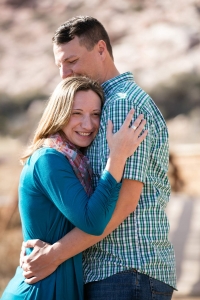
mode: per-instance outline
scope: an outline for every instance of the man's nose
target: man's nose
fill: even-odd
[[[70,69],[64,68],[62,65],[60,68],[60,76],[63,80],[64,79],[68,77],[73,76],[73,71]]]

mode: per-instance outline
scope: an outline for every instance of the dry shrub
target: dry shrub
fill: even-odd
[[[0,297],[8,282],[14,274],[16,268],[19,263],[19,257],[21,246],[22,240],[21,225],[18,210],[16,207],[12,206],[6,207],[1,207],[0,212],[0,237],[1,241],[0,246]]]

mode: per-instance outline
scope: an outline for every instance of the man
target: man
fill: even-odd
[[[71,19],[59,27],[53,38],[53,47],[55,62],[59,69],[62,78],[74,75],[86,75],[101,83],[105,94],[105,103],[102,113],[100,130],[98,136],[87,151],[94,173],[94,188],[97,183],[100,175],[104,168],[109,151],[106,139],[106,126],[109,118],[114,122],[114,131],[118,130],[122,124],[129,110],[133,107],[136,111],[135,115],[142,113],[147,121],[148,136],[132,157],[128,159],[125,167],[122,186],[116,209],[110,222],[102,235],[97,237],[89,235],[76,228],[55,244],[50,245],[38,240],[25,242],[25,247],[34,247],[32,254],[22,258],[24,273],[27,283],[37,282],[55,271],[59,264],[83,250],[83,264],[85,283],[85,300],[111,299],[140,299],[144,300],[155,299],[171,299],[173,291],[176,286],[174,254],[173,248],[168,239],[169,226],[165,211],[170,195],[170,188],[167,176],[168,164],[168,134],[165,122],[160,112],[150,97],[134,82],[133,75],[129,72],[120,75],[113,61],[112,48],[107,34],[103,26],[95,18],[79,16]]]

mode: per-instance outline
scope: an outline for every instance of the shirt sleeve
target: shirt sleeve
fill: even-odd
[[[129,111],[134,107],[135,111],[130,127],[132,125],[139,114],[143,114],[146,121],[146,126],[143,128],[148,130],[148,135],[139,146],[132,156],[127,159],[124,171],[123,178],[139,181],[145,183],[151,175],[154,179],[161,176],[166,178],[166,173],[168,165],[168,133],[165,121],[159,110],[148,95],[141,90],[140,101],[131,97],[121,97],[112,102],[112,104],[107,106],[107,118],[112,120],[114,127],[114,132],[118,131],[122,125]]]
[[[129,111],[133,108],[135,109],[135,113],[134,113],[132,121],[130,125],[132,125],[139,114],[144,114],[144,118],[145,118],[147,122],[145,126],[144,130],[148,129],[148,134],[144,141],[142,142],[132,156],[127,159],[124,170],[123,178],[139,181],[145,183],[146,178],[148,170],[149,163],[151,156],[151,148],[154,141],[154,125],[151,117],[145,110],[135,106],[133,101],[126,99],[120,99],[113,102],[107,109],[107,113],[106,115],[108,119],[111,119],[114,125],[114,133],[118,131],[121,127],[123,123],[126,118]],[[105,119],[104,122],[108,122]],[[108,152],[109,154],[109,149]]]
[[[124,171],[124,173],[123,177],[129,179],[136,180],[145,183],[148,171],[151,158],[151,150],[152,144],[154,141],[153,134],[154,136],[154,127],[151,121],[151,118],[142,111],[141,110],[136,108],[135,111],[133,123],[136,118],[139,114],[143,113],[145,118],[147,122],[145,126],[144,130],[148,129],[148,134],[147,136],[142,142],[132,156],[131,156],[127,159]]]
[[[112,175],[108,171],[104,171],[97,187],[92,195],[89,198],[79,180],[76,176],[69,162],[65,157],[65,156],[55,150],[51,150],[51,152],[47,152],[39,157],[34,167],[34,175],[36,184],[41,191],[48,197],[68,220],[76,227],[92,235],[101,235],[109,221],[114,211],[119,194],[121,184],[116,182]]]

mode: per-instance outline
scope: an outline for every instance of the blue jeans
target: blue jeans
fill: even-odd
[[[133,269],[118,273],[103,280],[86,284],[84,288],[84,299],[87,300],[170,300],[172,297],[173,291],[172,287],[162,282],[152,278],[148,276],[138,272]]]

